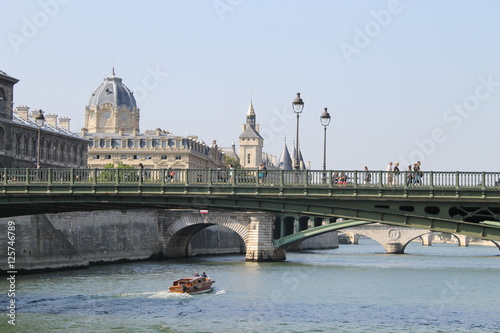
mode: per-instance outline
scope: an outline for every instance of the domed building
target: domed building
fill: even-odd
[[[113,68],[111,76],[106,77],[102,83],[92,92],[89,102],[85,109],[85,126],[82,130],[82,135],[90,140],[88,155],[88,167],[93,168],[101,168],[110,163],[116,164],[120,162],[136,167],[141,163],[145,168],[158,169],[164,168],[189,169],[224,168],[224,156],[214,140],[210,146],[198,140],[197,136],[184,137],[175,135],[159,128],[140,133],[140,112],[132,91],[124,85],[122,79],[116,76]]]
[[[95,89],[90,98],[89,104],[86,108],[85,115],[85,127],[89,133],[117,133],[121,132],[128,133],[132,133],[134,129],[138,129],[140,117],[136,102],[132,92],[122,83],[122,79],[116,76],[113,68],[112,75],[105,78],[103,82]]]

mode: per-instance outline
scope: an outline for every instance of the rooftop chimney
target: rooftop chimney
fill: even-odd
[[[64,129],[69,132],[70,130],[70,121],[71,119],[67,117],[63,117],[59,118],[59,123],[60,127]]]
[[[15,111],[17,115],[21,118],[25,120],[28,120],[29,107],[25,105],[21,105],[23,106],[18,106]]]
[[[51,126],[55,128],[57,127],[57,120],[58,116],[55,114],[46,114],[45,117],[46,122]]]

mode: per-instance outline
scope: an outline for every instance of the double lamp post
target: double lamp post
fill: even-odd
[[[296,140],[295,154],[294,159],[294,170],[300,170],[299,147],[299,114],[303,111],[304,105],[303,99],[301,98],[300,93],[297,93],[297,97],[293,100],[292,105],[295,114],[297,119]],[[326,137],[327,127],[330,123],[331,117],[326,107],[325,107],[320,117],[320,121],[324,128],[324,140],[323,163],[323,180],[326,181]]]

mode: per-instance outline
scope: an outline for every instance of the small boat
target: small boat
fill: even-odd
[[[193,276],[179,279],[173,282],[173,285],[168,288],[171,293],[187,293],[192,294],[205,293],[211,291],[212,285],[216,282],[208,277],[200,276]]]

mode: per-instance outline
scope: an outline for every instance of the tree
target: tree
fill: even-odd
[[[99,182],[115,182],[117,174],[119,182],[134,182],[138,181],[139,177],[137,172],[133,166],[125,164],[120,161],[116,164],[112,163],[109,163],[104,166],[104,170],[100,171],[98,177]]]
[[[236,158],[230,157],[226,155],[224,155],[224,163],[228,168],[230,167],[228,166],[232,164],[235,169],[237,169],[241,168],[241,166],[239,160]]]

